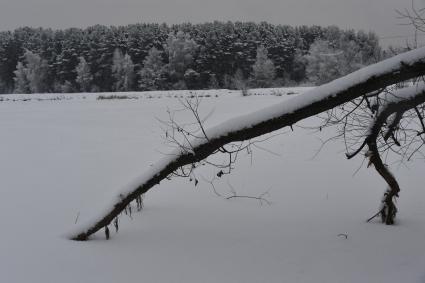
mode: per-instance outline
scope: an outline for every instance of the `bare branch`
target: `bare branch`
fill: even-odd
[[[383,126],[391,115],[405,112],[416,107],[421,104],[425,103],[425,86],[422,82],[420,85],[400,90],[396,98],[384,105],[381,111],[376,118],[370,129],[369,135],[365,138],[369,149],[367,156],[377,171],[388,184],[389,188],[384,195],[382,208],[380,210],[377,214],[368,220],[369,221],[378,215],[382,215],[382,221],[388,225],[393,224],[397,209],[393,200],[399,194],[400,190],[399,184],[389,169],[384,163],[381,158],[377,144],[377,140]],[[401,116],[396,123],[398,124],[401,120]]]

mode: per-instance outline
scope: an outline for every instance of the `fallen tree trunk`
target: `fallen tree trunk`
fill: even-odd
[[[381,89],[389,85],[420,76],[425,74],[425,48],[420,48],[394,57],[362,69],[279,104],[261,110],[251,114],[232,119],[217,126],[206,132],[207,139],[192,141],[191,146],[192,150],[187,152],[175,152],[174,156],[166,158],[157,163],[144,175],[134,182],[133,186],[118,193],[117,198],[112,206],[107,208],[105,212],[86,225],[81,226],[72,234],[71,239],[82,241],[87,240],[89,236],[107,226],[134,200],[184,165],[195,163],[205,159],[221,147],[232,142],[248,140],[294,124],[299,121],[331,109],[365,94]]]

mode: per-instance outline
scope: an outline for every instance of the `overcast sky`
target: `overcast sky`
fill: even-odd
[[[140,22],[174,23],[191,22],[196,23],[217,20],[266,21],[276,24],[303,25],[336,25],[342,28],[349,28],[375,31],[382,39],[382,44],[395,43],[402,43],[406,37],[413,35],[413,28],[399,25],[404,22],[397,18],[396,9],[402,10],[411,6],[411,0],[0,0],[0,30],[8,30],[23,26],[60,28],[77,27],[84,27],[95,24],[114,25],[123,25]],[[425,0],[415,0],[419,7],[425,7]]]

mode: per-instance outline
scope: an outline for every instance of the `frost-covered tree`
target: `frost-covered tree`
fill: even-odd
[[[251,83],[254,87],[272,87],[276,74],[276,70],[273,61],[268,58],[268,52],[266,48],[262,45],[257,48],[256,61],[252,67],[252,71],[250,79]]]
[[[116,49],[113,56],[112,75],[115,81],[114,84],[114,91],[128,91],[132,90],[134,83],[135,76],[134,69],[134,65],[130,55],[127,54],[123,55],[120,49]]]
[[[48,91],[58,88],[52,84],[62,84],[66,81],[75,82],[76,78],[75,69],[79,62],[79,57],[83,56],[89,65],[93,76],[92,85],[103,91],[115,90],[115,78],[112,71],[114,49],[118,48],[130,56],[133,62],[141,65],[152,46],[161,49],[167,46],[167,39],[175,45],[172,50],[179,51],[165,54],[163,58],[166,64],[171,57],[170,74],[164,77],[165,81],[161,88],[165,89],[182,80],[187,69],[192,69],[200,74],[198,85],[203,88],[208,88],[209,74],[214,74],[224,88],[238,68],[246,75],[252,72],[252,66],[255,62],[258,43],[262,43],[268,51],[268,58],[272,60],[276,69],[276,76],[280,78],[288,78],[297,82],[305,80],[305,71],[295,68],[299,65],[295,58],[298,49],[303,56],[307,53],[312,43],[319,38],[331,42],[334,48],[341,49],[344,42],[352,41],[361,47],[363,64],[368,64],[371,57],[374,57],[380,53],[376,34],[341,30],[336,27],[303,26],[295,27],[276,25],[266,23],[214,22],[198,24],[185,24],[169,26],[165,24],[136,24],[118,28],[98,25],[83,29],[75,28],[63,30],[53,30],[24,27],[11,31],[0,32],[0,75],[6,90],[14,87],[14,73],[19,60],[26,66],[22,56],[26,48],[37,52],[49,64]],[[194,41],[198,47],[193,52]],[[180,56],[187,53],[191,56]],[[185,44],[185,48],[177,47]],[[186,61],[182,64],[176,63]]]
[[[306,74],[309,81],[318,85],[328,82],[332,80],[341,76],[342,72],[341,68],[343,59],[343,51],[335,48],[331,47],[328,41],[322,40],[316,40],[311,46],[308,53],[305,57],[307,63],[306,68]]]
[[[125,54],[123,62],[124,79],[123,84],[123,89],[126,91],[132,90],[134,86],[135,80],[135,71],[134,69],[135,67],[130,55],[129,54]]]
[[[371,62],[364,62],[362,51],[359,45],[353,41],[345,41],[339,44],[338,48],[333,46],[330,42],[323,40],[316,40],[311,46],[307,55],[304,56],[306,63],[306,73],[308,80],[316,84],[323,84],[358,69],[365,65]]]
[[[345,75],[363,67],[364,66],[369,64],[373,62],[373,57],[365,59],[364,53],[368,50],[363,51],[361,47],[355,41],[349,40],[351,41],[345,41],[341,43],[339,49],[343,51],[343,59],[340,67],[341,75]]]
[[[241,69],[237,69],[232,79],[232,88],[234,89],[241,90],[243,96],[249,95],[248,94],[248,86],[247,81],[244,76],[243,72]]]
[[[43,59],[38,55],[28,50],[26,50],[23,56],[24,63],[20,62],[19,61],[14,72],[15,76],[15,93],[43,93],[49,91],[48,77],[48,73],[49,69],[47,61]]]
[[[198,47],[197,43],[191,39],[190,35],[185,33],[182,31],[178,31],[176,34],[170,33],[167,39],[165,47],[168,57],[168,64],[167,66],[170,77],[175,83],[184,79],[184,75],[187,69],[189,69],[194,61],[194,56],[196,51]]]
[[[91,73],[90,67],[84,57],[79,57],[79,62],[76,68],[77,77],[76,78],[76,82],[79,86],[81,91],[86,92],[87,92],[91,91],[92,87],[93,76]]]
[[[14,92],[17,93],[30,93],[29,81],[28,81],[26,69],[22,62],[18,62],[16,69],[14,72],[15,75],[14,79],[15,83],[15,87]]]
[[[148,54],[143,62],[143,66],[139,72],[140,79],[139,80],[139,88],[142,90],[155,90],[160,89],[164,87],[164,80],[165,64],[164,64],[161,51],[154,47],[149,50]]]
[[[29,83],[30,91],[33,93],[41,93],[48,92],[49,88],[48,81],[49,72],[49,67],[47,61],[41,58],[39,55],[27,50],[24,55],[26,63],[26,73]]]

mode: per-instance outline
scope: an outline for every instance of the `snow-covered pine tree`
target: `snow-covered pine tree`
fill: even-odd
[[[198,85],[204,88],[208,87],[209,74],[215,74],[222,87],[230,86],[231,78],[239,67],[245,76],[252,71],[252,66],[255,62],[257,46],[262,42],[268,51],[268,58],[272,60],[276,69],[276,76],[298,82],[304,81],[306,77],[302,58],[308,51],[312,43],[318,39],[330,41],[333,47],[344,51],[347,42],[352,41],[361,49],[362,64],[367,65],[380,57],[381,53],[377,36],[372,33],[356,32],[352,30],[343,31],[335,27],[303,26],[294,28],[289,26],[274,25],[266,23],[215,22],[199,24],[185,24],[170,26],[163,24],[136,24],[118,28],[98,25],[84,29],[77,28],[53,31],[48,29],[20,28],[13,31],[0,32],[0,75],[6,92],[14,87],[14,72],[19,61],[26,65],[21,55],[26,48],[33,50],[49,63],[48,90],[53,90],[53,83],[62,84],[66,81],[75,83],[76,79],[75,69],[79,62],[79,57],[83,56],[89,65],[93,78],[92,85],[96,85],[98,90],[109,91],[114,90],[112,71],[114,49],[118,48],[128,53],[133,61],[141,64],[151,47],[161,48],[167,45],[167,38],[171,31],[174,38],[180,37],[177,31],[181,29],[186,36],[182,36],[184,42],[191,38],[199,47],[188,56],[183,56],[183,60],[175,60],[181,52],[163,55],[166,64],[171,57],[170,67],[176,65],[182,70],[176,73],[174,68],[170,68],[171,76],[163,76],[164,83],[161,88],[165,89],[183,79],[184,74],[189,67],[200,74]],[[191,64],[173,64],[177,61],[185,62],[193,60]]]
[[[76,68],[77,77],[76,78],[76,82],[79,86],[81,91],[86,92],[87,92],[91,91],[92,87],[93,75],[91,74],[90,67],[84,58],[85,57],[80,57],[79,59],[79,63]]]
[[[162,52],[154,47],[149,50],[148,54],[144,60],[142,69],[139,72],[140,77],[139,82],[139,86],[141,90],[156,90],[165,88],[163,77],[165,71],[164,69],[165,65],[162,58]]]
[[[55,62],[52,64],[54,69],[52,74],[55,80],[61,84],[62,84],[66,81],[73,82],[75,81],[76,77],[75,69],[79,62],[79,57],[84,53],[80,49],[79,43],[74,41],[70,34],[69,38],[65,38],[62,44],[63,48],[60,53],[56,55]]]
[[[256,61],[252,67],[252,71],[250,79],[252,86],[257,87],[272,87],[276,74],[274,63],[268,57],[268,52],[266,48],[262,45],[257,48]]]

